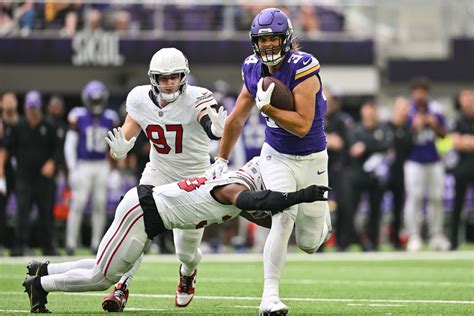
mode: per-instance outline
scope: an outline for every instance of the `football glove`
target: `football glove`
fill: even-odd
[[[206,170],[205,177],[209,180],[211,180],[223,174],[228,172],[228,160],[218,157],[216,157],[215,160],[214,164],[211,165],[207,171]]]
[[[117,160],[124,159],[130,149],[132,149],[136,140],[136,137],[132,137],[128,142],[125,138],[121,127],[112,129],[114,130],[108,132],[108,137],[105,137],[106,142],[110,147],[113,153],[112,157]]]
[[[271,103],[271,96],[275,86],[275,83],[272,82],[268,87],[266,91],[263,90],[263,78],[261,78],[258,83],[257,85],[256,104],[257,107],[260,112],[263,108]]]
[[[212,108],[211,107],[207,107],[207,113],[212,123],[211,127],[211,131],[213,135],[217,137],[221,137],[223,133],[225,123],[227,116],[227,111],[225,111],[223,106],[221,106],[217,112]]]

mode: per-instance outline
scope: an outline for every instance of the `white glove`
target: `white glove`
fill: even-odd
[[[273,90],[276,84],[272,82],[269,86],[265,92],[263,89],[263,78],[261,78],[258,83],[257,85],[256,104],[257,107],[259,111],[262,111],[263,107],[270,104],[271,102],[271,97]]]
[[[208,170],[206,171],[205,176],[208,180],[211,180],[223,174],[228,172],[228,160],[218,157],[215,160],[214,164],[210,166]]]
[[[7,189],[6,183],[6,179],[3,175],[1,178],[0,176],[0,193],[4,195],[6,195]]]
[[[110,147],[112,151],[113,155],[112,155],[114,159],[119,160],[125,158],[129,150],[132,149],[136,140],[136,137],[132,137],[128,142],[125,138],[121,127],[113,128],[113,132],[111,131],[108,132],[108,137],[105,137],[106,142]]]
[[[207,113],[212,123],[211,127],[211,131],[213,135],[217,137],[221,137],[223,133],[225,123],[227,116],[227,111],[225,111],[223,106],[222,105],[217,113],[213,108],[209,107],[207,107]]]

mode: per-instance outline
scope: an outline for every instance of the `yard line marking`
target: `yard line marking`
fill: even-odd
[[[319,253],[311,255],[300,253],[289,253],[287,256],[287,261],[302,261],[306,262],[319,261],[387,261],[399,260],[401,261],[424,260],[438,260],[442,261],[463,260],[474,260],[474,251],[435,252],[428,251],[424,252],[413,253],[407,252],[350,252]],[[262,262],[262,254],[248,253],[246,254],[237,253],[233,254],[206,254],[201,262]],[[49,258],[38,256],[36,257],[0,257],[0,264],[26,263],[31,260],[43,261]],[[147,255],[143,257],[145,262],[172,263],[179,263],[175,255]],[[92,258],[92,256],[84,256],[70,257],[64,256],[54,258],[56,262],[62,262],[71,261],[71,258],[77,259],[84,258]]]
[[[432,281],[400,281],[378,280],[371,281],[361,280],[295,280],[287,279],[289,280],[282,279],[281,284],[313,285],[324,284],[347,285],[362,285],[360,286],[382,285],[401,286],[399,285],[410,286],[430,286],[428,287],[437,286],[442,287],[446,286],[465,287],[474,287],[474,283],[466,282],[452,282],[442,281],[438,282]],[[200,277],[200,282],[213,283],[234,283],[257,284],[263,283],[260,279],[230,278],[218,278],[220,279]],[[176,278],[167,278],[158,276],[158,281],[169,282],[176,282]],[[134,277],[134,280],[149,280],[149,278],[143,277]]]
[[[12,310],[4,309],[0,309],[0,313],[30,313],[30,310]]]
[[[334,285],[347,285],[370,286],[377,286],[381,285],[394,286],[409,286],[444,287],[448,286],[457,287],[474,287],[474,283],[470,282],[430,281],[409,281],[373,280],[338,280],[334,279],[328,280],[323,279],[319,280],[303,280],[287,279],[289,280],[282,279],[281,284],[308,285],[319,285],[323,284]],[[210,278],[200,277],[200,282],[213,283],[226,283],[249,284],[259,284],[263,282],[259,279],[239,278]],[[24,276],[22,272],[21,274],[16,274],[0,275],[0,279],[17,279]],[[157,276],[157,282],[169,282],[176,283],[176,277],[163,277]],[[133,280],[149,280],[149,278],[144,276],[136,276]]]
[[[282,300],[304,302],[357,302],[380,303],[415,303],[438,304],[451,304],[474,305],[474,301],[446,300],[413,300],[391,299],[368,299],[346,298],[301,298],[291,297],[289,298],[281,298]],[[232,296],[195,296],[195,298],[205,300],[229,300],[252,301],[256,300],[260,301],[262,297]],[[147,294],[133,293],[132,295],[136,297],[166,299],[175,298],[175,295],[165,294]],[[68,296],[93,296],[102,297],[105,293],[80,293],[82,292],[72,293],[64,292],[63,295]],[[0,292],[0,294],[7,295],[24,295],[24,292]]]

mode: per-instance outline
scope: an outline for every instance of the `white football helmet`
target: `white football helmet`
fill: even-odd
[[[153,92],[157,98],[161,98],[168,102],[173,102],[183,93],[186,87],[188,76],[190,72],[187,58],[184,55],[181,51],[175,48],[163,48],[154,54],[151,60],[148,73],[150,80]],[[180,74],[181,80],[177,91],[172,93],[166,93],[162,92],[158,83],[158,75],[170,75],[172,74]]]

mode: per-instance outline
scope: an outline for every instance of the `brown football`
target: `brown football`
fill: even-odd
[[[265,77],[263,81],[263,90],[267,90],[268,86],[274,81],[275,85],[271,98],[271,106],[284,110],[290,111],[294,111],[295,106],[294,104],[294,100],[292,92],[284,83],[277,79],[272,77]]]

